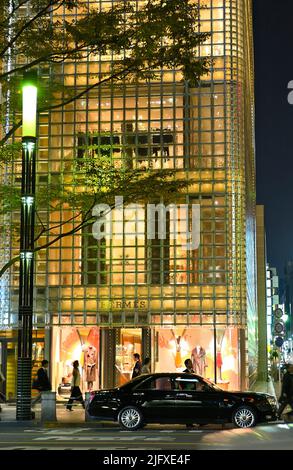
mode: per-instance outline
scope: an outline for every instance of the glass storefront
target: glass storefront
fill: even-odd
[[[212,329],[204,328],[193,328],[175,327],[173,328],[155,328],[155,342],[154,346],[156,351],[154,365],[155,372],[178,372],[185,369],[184,361],[189,358],[192,360],[194,372],[205,377],[214,379],[214,334]]]
[[[184,362],[186,359],[191,358],[194,372],[197,374],[216,382],[223,388],[233,390],[239,389],[238,330],[235,328],[229,328],[216,330],[216,336],[214,330],[215,329],[202,326],[186,328],[182,327],[166,328],[155,328],[154,333],[153,348],[154,352],[153,369],[156,372],[178,372],[185,369]]]
[[[115,366],[117,373],[116,377],[116,381],[117,385],[121,385],[129,381],[132,375],[132,371],[134,364],[133,354],[135,353],[142,354],[142,330],[139,328],[122,328],[119,332],[119,342],[116,346],[116,355]]]
[[[76,165],[83,166],[86,155],[95,159],[106,156],[116,168],[125,167],[138,170],[174,170],[174,178],[191,182],[186,192],[177,194],[176,204],[200,205],[200,243],[196,249],[186,250],[180,238],[172,238],[172,215],[166,221],[166,238],[147,239],[148,226],[145,208],[137,212],[128,208],[122,213],[123,235],[97,241],[90,226],[80,232],[75,230],[81,219],[81,214],[68,204],[56,204],[44,218],[48,227],[40,240],[48,249],[39,251],[36,259],[34,325],[51,333],[51,343],[44,356],[51,354],[50,368],[53,389],[61,396],[69,396],[72,362],[79,359],[82,378],[82,391],[122,384],[130,378],[133,365],[133,352],[151,356],[153,372],[184,370],[184,359],[192,357],[194,370],[230,389],[246,388],[244,377],[248,377],[246,350],[250,348],[250,357],[254,358],[255,344],[256,293],[253,275],[255,271],[254,188],[255,184],[252,123],[253,93],[253,74],[251,52],[251,13],[249,0],[212,0],[200,12],[201,30],[213,33],[199,49],[199,55],[211,54],[213,65],[209,74],[194,88],[183,82],[178,70],[162,70],[157,79],[135,84],[122,81],[120,87],[110,86],[95,87],[74,102],[40,115],[37,172],[37,191],[62,182],[65,195],[70,187],[78,194],[83,189],[76,186]],[[81,61],[67,61],[63,68],[56,64],[56,73],[70,90],[79,92],[96,80],[97,69],[104,73],[105,67],[112,66],[110,57],[91,56]],[[18,296],[18,269],[12,266],[5,284],[12,298],[4,304],[8,315],[0,314],[0,324],[16,324]],[[15,396],[15,371],[15,350],[7,349],[8,378],[7,393]],[[12,181],[20,176],[19,162],[12,162],[10,169]],[[36,344],[34,352],[36,364],[43,357]],[[145,328],[150,332],[151,347],[146,347]],[[7,248],[0,250],[1,260],[7,262]],[[110,0],[99,2],[101,8],[116,3]],[[56,17],[63,21],[63,13],[55,11]],[[252,333],[246,334],[246,324]],[[52,245],[52,236],[58,240]]]
[[[239,347],[239,332],[237,328],[233,327],[214,330],[212,327],[169,327],[150,328],[150,353],[144,353],[148,349],[144,343],[143,328],[116,328],[111,340],[112,344],[108,343],[106,347],[100,347],[100,335],[101,329],[97,327],[66,327],[53,329],[52,352],[52,386],[58,393],[59,397],[69,398],[72,368],[72,363],[76,358],[79,362],[82,381],[80,389],[84,392],[112,386],[119,386],[131,380],[134,363],[133,357],[134,353],[140,354],[142,360],[147,356],[151,356],[151,372],[179,372],[185,369],[184,360],[191,358],[195,373],[219,384],[225,390],[236,390],[240,388]],[[100,371],[105,367],[109,371],[102,380]],[[114,351],[114,357],[109,353],[110,349]]]
[[[59,397],[69,398],[70,392],[72,373],[72,364],[75,359],[79,361],[81,377],[81,384],[80,388],[84,392],[98,389],[100,385],[99,382],[99,327],[94,327],[90,328],[84,327],[66,327],[62,328],[53,328],[52,353],[52,388],[57,392]]]

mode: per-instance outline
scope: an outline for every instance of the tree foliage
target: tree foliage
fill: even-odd
[[[123,82],[145,82],[156,80],[162,69],[177,70],[181,75],[181,79],[196,87],[203,74],[208,73],[211,63],[208,57],[198,58],[198,48],[209,36],[199,30],[199,3],[192,0],[151,0],[143,2],[129,1],[115,1],[111,8],[100,9],[100,4],[89,6],[88,2],[76,0],[0,0],[0,61],[2,65],[0,72],[1,95],[0,108],[2,127],[0,138],[0,164],[8,166],[13,159],[19,159],[21,146],[12,139],[15,132],[21,125],[21,111],[20,82],[24,71],[36,69],[39,75],[39,112],[60,108],[86,95],[94,88],[105,86],[116,86]],[[76,175],[71,183],[65,186],[58,183],[38,188],[37,206],[40,211],[55,210],[58,205],[69,205],[76,214],[72,217],[80,221],[76,226],[80,230],[82,224],[91,222],[91,207],[101,200],[112,205],[115,195],[123,195],[125,202],[142,201],[163,196],[169,199],[188,184],[183,180],[175,180],[173,170],[145,171],[116,167],[108,158],[86,158],[82,168],[72,159]],[[90,84],[81,89],[66,85],[62,80],[61,67],[69,61],[79,63],[90,58],[94,60],[109,55],[113,58],[100,72],[88,72]],[[19,207],[20,189],[4,183],[0,188],[0,212],[8,213]],[[51,230],[39,214],[37,220],[39,230],[35,241],[40,242],[42,234]],[[56,241],[67,234],[62,233],[52,241]],[[36,251],[45,247],[38,243]]]
[[[0,23],[0,59],[3,65],[0,75],[0,82],[2,86],[2,114],[7,113],[7,98],[15,120],[15,111],[20,110],[19,81],[24,71],[38,67],[42,76],[39,110],[43,111],[57,107],[76,99],[96,87],[126,79],[130,81],[156,79],[162,68],[181,71],[183,79],[193,85],[197,84],[203,74],[208,72],[210,64],[209,57],[198,58],[198,48],[207,38],[209,34],[200,32],[199,25],[199,8],[197,3],[190,0],[148,0],[139,9],[135,1],[116,1],[111,8],[100,10],[98,5],[94,8],[83,1],[59,0],[15,0],[11,2],[0,0],[0,9],[2,16]],[[95,80],[91,85],[78,92],[74,87],[66,86],[59,80],[60,65],[70,60],[79,62],[90,57],[101,57],[109,54],[113,59],[108,69],[93,73],[89,72]],[[59,16],[63,10],[70,15]]]

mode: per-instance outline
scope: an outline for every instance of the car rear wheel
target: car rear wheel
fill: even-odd
[[[135,430],[141,428],[144,424],[143,420],[143,416],[140,410],[137,408],[133,406],[127,406],[120,411],[118,417],[118,421],[121,426],[125,429],[130,430]]]
[[[256,413],[251,407],[247,406],[242,406],[240,407],[234,411],[232,419],[235,426],[239,427],[240,428],[249,428],[255,426],[257,418]]]

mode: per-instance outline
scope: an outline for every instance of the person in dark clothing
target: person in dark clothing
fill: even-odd
[[[132,375],[132,379],[140,375],[141,375],[142,364],[140,360],[140,355],[137,353],[136,352],[133,356],[134,360],[136,361],[134,366],[133,369]]]
[[[34,405],[41,400],[41,392],[46,391],[51,391],[52,388],[51,383],[49,379],[47,370],[48,364],[49,364],[47,360],[43,360],[42,363],[41,367],[38,369],[37,374],[36,384],[34,388],[38,390],[39,391],[39,395],[32,401],[32,405]]]
[[[184,362],[186,369],[182,372],[187,373],[194,373],[194,371],[192,367],[192,363],[191,359],[186,359]],[[194,425],[190,423],[189,423],[185,425],[187,426],[185,427],[190,428],[194,428]],[[188,385],[183,385],[182,388],[184,390],[188,389],[189,388]]]
[[[192,363],[191,359],[186,359],[184,362],[186,369],[182,372],[187,373],[194,373],[194,371],[192,367]]]
[[[85,410],[85,404],[80,387],[81,378],[79,370],[79,363],[76,359],[73,363],[73,367],[71,385],[71,395],[66,407],[67,412],[68,411],[73,411],[72,408],[72,404],[74,400],[79,401],[82,405]]]
[[[43,359],[41,368],[38,369],[37,373],[37,377],[40,391],[51,391],[52,388],[51,383],[48,376],[48,370],[47,372],[48,364],[49,364],[47,360],[44,360]]]
[[[287,371],[284,375],[282,385],[281,395],[279,399],[280,407],[279,405],[278,414],[279,420],[284,410],[287,405],[290,405],[291,409],[292,409],[290,413],[288,414],[292,415],[293,409],[293,364],[291,363],[292,364],[287,364]]]

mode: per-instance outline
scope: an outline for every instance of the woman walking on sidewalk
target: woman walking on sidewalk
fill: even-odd
[[[73,363],[72,379],[71,384],[71,395],[68,402],[66,409],[69,411],[73,411],[72,408],[72,404],[74,400],[79,401],[82,405],[85,410],[85,405],[80,388],[80,380],[79,363],[76,359]]]

